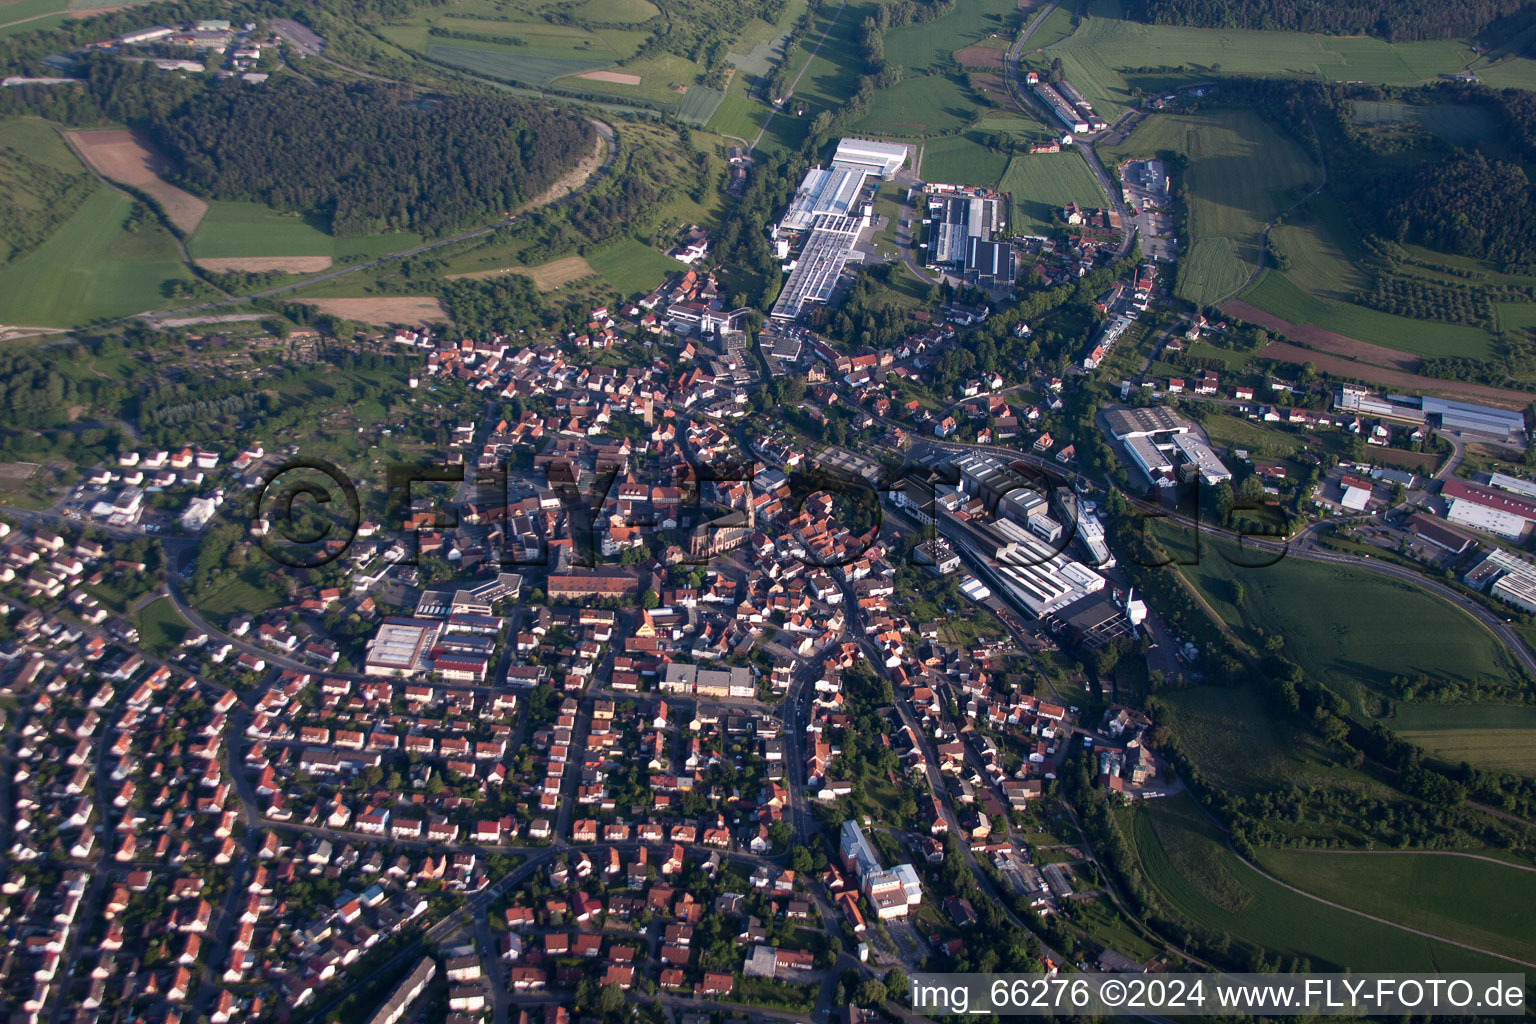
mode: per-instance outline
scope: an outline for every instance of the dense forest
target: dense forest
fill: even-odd
[[[1524,9],[1530,0],[1132,0],[1127,9],[1132,18],[1152,23],[1203,27],[1301,31],[1339,35],[1373,35],[1392,41],[1408,41],[1457,38],[1473,35],[1497,20]]]
[[[594,148],[594,128],[566,109],[502,97],[456,96],[416,100],[407,89],[370,83],[312,85],[280,78],[259,89],[236,83],[208,90],[148,126],[155,141],[178,166],[178,183],[197,193],[217,198],[257,201],[282,210],[296,210],[330,216],[333,234],[352,235],[399,228],[434,234],[479,223],[537,195]]]
[[[1446,161],[1399,171],[1388,187],[1381,190],[1384,200],[1377,203],[1385,236],[1398,240],[1416,243],[1445,252],[1487,259],[1503,264],[1521,264],[1536,261],[1536,203],[1532,199],[1531,184],[1523,169],[1516,164],[1492,160],[1473,150]]]
[[[494,95],[420,95],[405,87],[373,83],[308,82],[285,76],[256,87],[233,79],[211,84],[162,73],[150,66],[105,59],[88,63],[83,89],[31,87],[0,90],[0,114],[35,114],[69,125],[116,121],[144,130],[174,164],[174,182],[209,198],[252,201],[329,218],[334,235],[359,235],[397,229],[432,235],[482,224],[540,193],[595,148],[595,128],[569,108]]]

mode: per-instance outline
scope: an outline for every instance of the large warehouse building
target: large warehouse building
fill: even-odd
[[[1528,436],[1524,413],[1430,396],[1380,395],[1360,385],[1344,383],[1335,397],[1335,405],[1343,410],[1408,422],[1418,423],[1522,449],[1526,447]]]
[[[863,260],[857,246],[861,232],[868,226],[871,208],[865,199],[865,182],[871,176],[890,178],[904,164],[907,146],[854,139],[841,139],[830,168],[811,167],[800,184],[774,234],[810,232],[770,315],[777,320],[793,321],[810,305],[828,302],[848,264]]]
[[[1527,612],[1536,612],[1536,566],[1502,549],[1493,548],[1485,559],[1465,575],[1464,582],[1476,588],[1486,588],[1490,596]]]
[[[864,169],[866,173],[889,180],[899,171],[907,159],[908,149],[907,145],[852,138],[844,138],[839,142],[833,158],[833,165]]]
[[[829,301],[848,263],[862,260],[862,255],[856,247],[864,223],[861,217],[842,215],[820,215],[770,314],[773,319],[793,321],[811,304],[824,304]]]
[[[1113,436],[1123,444],[1132,461],[1159,487],[1172,487],[1181,482],[1188,483],[1198,479],[1207,486],[1230,480],[1233,476],[1206,442],[1191,431],[1191,424],[1177,412],[1163,405],[1140,408],[1115,408],[1104,413],[1105,419]]]
[[[1492,487],[1452,478],[1445,481],[1440,494],[1449,502],[1447,521],[1515,540],[1521,539],[1536,520],[1536,501],[1528,498]]]

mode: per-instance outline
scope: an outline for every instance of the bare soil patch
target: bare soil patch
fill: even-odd
[[[13,462],[9,463],[0,463],[0,480],[11,482],[17,482],[29,479],[35,474],[40,467],[38,463],[24,462]]]
[[[206,202],[163,180],[161,175],[169,166],[164,157],[129,130],[109,129],[65,133],[84,161],[98,173],[109,180],[136,188],[159,202],[173,224],[185,234],[193,232],[209,207]]]
[[[378,296],[374,297],[310,299],[306,302],[326,314],[377,325],[413,325],[428,321],[449,321],[450,317],[438,299],[432,296]]]
[[[598,70],[581,73],[574,77],[610,83],[637,86],[643,82],[641,76],[628,73]]]
[[[958,63],[967,70],[980,69],[1002,69],[1004,50],[982,44],[974,44],[955,51],[954,56]]]
[[[315,272],[331,268],[332,258],[328,256],[311,256],[307,257],[264,257],[208,258],[195,260],[198,266],[214,272],[249,272],[254,273],[276,271],[298,274]]]
[[[1389,368],[1287,343],[1268,344],[1259,354],[1259,358],[1302,364],[1310,361],[1319,371],[1339,376],[1357,379],[1398,390],[1430,393],[1453,399],[1510,409],[1524,409],[1532,402],[1533,395],[1474,383],[1443,380]]]
[[[1312,326],[1291,323],[1241,300],[1231,300],[1220,306],[1224,312],[1286,336],[1318,350],[1392,369],[1413,373],[1421,366],[1421,357]]]
[[[453,275],[449,275],[449,279],[487,280],[512,274],[521,274],[529,277],[540,291],[548,291],[596,274],[590,265],[581,255],[562,258],[536,267],[510,267]]]

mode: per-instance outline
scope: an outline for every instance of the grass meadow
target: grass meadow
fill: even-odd
[[[1410,852],[1353,853],[1268,849],[1260,851],[1257,862],[1267,871],[1297,887],[1337,903],[1451,939],[1527,961],[1536,961],[1536,931],[1529,925],[1536,920],[1536,871],[1453,854]]]
[[[1465,762],[1486,770],[1536,776],[1536,706],[1483,704],[1450,706],[1398,704],[1393,717],[1387,724],[1404,739],[1422,748],[1438,760],[1454,766]]]
[[[174,238],[156,223],[130,235],[122,227],[132,208],[132,200],[104,186],[91,194],[71,217],[62,223],[42,245],[23,258],[0,268],[0,322],[40,326],[72,326],[149,309],[165,304],[163,288],[170,281],[192,281],[191,275],[181,260]]]
[[[1192,923],[1246,945],[1257,946],[1283,958],[1305,958],[1314,970],[1394,971],[1490,971],[1507,969],[1508,964],[1324,905],[1271,881],[1245,865],[1226,848],[1221,833],[1188,794],[1139,804],[1134,813],[1133,841],[1147,879],[1173,911]]]
[[[1410,125],[1419,127],[1431,134],[1457,145],[1467,145],[1494,137],[1500,129],[1492,114],[1482,106],[1474,104],[1451,104],[1413,105],[1399,102],[1354,100],[1352,104],[1351,120],[1361,128],[1397,125]]]
[[[1011,39],[1020,26],[1017,0],[969,0],[954,6],[949,13],[931,21],[890,30],[885,34],[884,47],[886,59],[912,73],[932,71],[953,66],[952,53],[993,35]]]
[[[1207,538],[1200,563],[1180,569],[1221,617],[1252,645],[1262,648],[1264,635],[1277,634],[1287,639],[1286,653],[1309,677],[1324,683],[1350,700],[1361,717],[1369,717],[1376,709],[1366,703],[1370,695],[1387,693],[1392,676],[1412,677],[1421,672],[1433,679],[1465,684],[1492,677],[1507,678],[1514,670],[1508,656],[1488,630],[1462,610],[1416,587],[1364,570],[1289,557],[1262,567],[1244,567],[1274,556],[1240,551],[1230,543]]]
[[[968,131],[961,134],[923,141],[921,173],[925,181],[995,187],[1003,177],[1010,159],[1006,154],[983,145],[980,131]]]
[[[1088,11],[1074,34],[1034,54],[1038,62],[1061,58],[1066,76],[1094,105],[1098,113],[1111,121],[1136,101],[1136,91],[1152,84],[1159,88],[1211,79],[1222,74],[1296,76],[1391,84],[1419,83],[1462,68],[1474,55],[1464,42],[1453,40],[1394,44],[1372,37],[1321,36],[1296,32],[1194,28],[1145,24],[1125,20],[1119,0],[1089,0]],[[1153,67],[1170,69],[1149,82],[1128,69]]]
[[[1238,290],[1262,261],[1262,227],[1316,184],[1320,171],[1310,155],[1292,138],[1282,134],[1255,112],[1241,109],[1184,115],[1156,115],[1146,118],[1125,141],[1104,153],[1105,160],[1114,163],[1170,150],[1184,155],[1189,160],[1185,183],[1189,192],[1190,254],[1181,267],[1177,288],[1182,297],[1200,304],[1213,304]]]
[[[255,203],[214,201],[189,242],[189,250],[193,258],[292,256],[329,256],[340,262],[355,258],[370,258],[411,248],[421,243],[421,236],[407,232],[351,237],[333,237],[323,219],[279,212]]]
[[[903,79],[890,88],[875,92],[868,114],[853,124],[855,132],[907,138],[949,134],[966,125],[974,115],[976,105],[961,82],[951,74],[934,74]]]
[[[997,188],[1011,195],[1011,231],[1023,234],[1044,234],[1060,223],[1059,209],[1068,202],[1094,207],[1103,205],[1104,197],[1085,161],[1078,153],[1069,151],[1057,154],[1017,155],[1011,158]]]

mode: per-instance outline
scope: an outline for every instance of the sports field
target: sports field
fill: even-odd
[[[1424,749],[1437,759],[1452,765],[1467,763],[1491,771],[1536,775],[1536,707],[1486,704],[1444,706],[1400,704],[1388,725],[1406,740]]]
[[[1035,54],[1036,61],[1060,58],[1067,78],[1093,103],[1098,113],[1111,121],[1135,101],[1132,88],[1155,79],[1159,87],[1205,80],[1224,74],[1322,77],[1327,79],[1392,84],[1426,82],[1441,73],[1458,71],[1475,55],[1459,40],[1393,44],[1366,36],[1347,37],[1250,30],[1193,28],[1144,24],[1123,19],[1119,0],[1090,0],[1088,12],[1073,35]],[[1170,68],[1170,73],[1138,76],[1128,68]]]
[[[956,51],[993,35],[1011,39],[1020,25],[1017,0],[967,0],[956,4],[948,13],[934,20],[887,31],[884,38],[885,59],[912,72],[925,72],[953,66],[952,54]]]
[[[1306,957],[1314,970],[1398,971],[1488,971],[1509,969],[1506,963],[1416,935],[1316,902],[1266,879],[1239,861],[1225,846],[1220,832],[1188,795],[1138,804],[1134,814],[1134,844],[1148,881],[1177,914],[1206,929],[1230,936],[1237,943],[1256,945],[1284,957]]]
[[[0,268],[0,322],[45,326],[70,326],[155,308],[165,304],[164,286],[171,281],[191,281],[191,274],[180,260],[174,238],[157,224],[147,225],[131,235],[122,229],[134,203],[117,192],[102,186],[88,196],[71,217],[64,221],[41,246],[23,258]]]
[[[941,135],[956,131],[964,125],[974,113],[975,102],[969,97],[963,85],[954,76],[937,74],[904,79],[891,88],[876,91],[867,114],[853,125],[854,130],[865,133],[904,138]]]
[[[189,243],[189,250],[194,259],[240,257],[313,257],[328,256],[338,261],[359,257],[374,257],[411,248],[421,243],[421,237],[413,233],[403,232],[366,236],[337,238],[328,233],[328,226],[322,219],[278,212],[255,203],[216,201],[209,205],[209,209]]]
[[[1076,202],[1079,206],[1102,207],[1107,201],[1083,158],[1073,151],[1056,154],[1018,155],[1011,158],[998,186],[999,190],[1011,194],[1012,232],[1020,234],[1046,234],[1061,224],[1060,209],[1068,202]],[[925,174],[928,167],[925,155]]]
[[[1265,849],[1259,852],[1258,863],[1277,877],[1308,892],[1340,904],[1451,939],[1530,962],[1536,962],[1536,930],[1530,926],[1536,919],[1536,872],[1466,856],[1409,852],[1351,853]]]
[[[1250,110],[1222,110],[1209,113],[1148,116],[1125,141],[1103,153],[1105,161],[1114,163],[1167,151],[1181,153],[1189,160],[1185,183],[1190,196],[1189,225],[1193,245],[1181,269],[1177,287],[1181,296],[1200,304],[1213,304],[1238,290],[1262,260],[1262,230],[1265,225],[1317,183],[1320,169],[1298,143]]]

